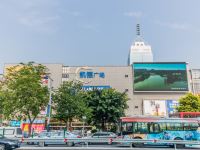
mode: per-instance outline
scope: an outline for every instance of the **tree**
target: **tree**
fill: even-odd
[[[98,127],[99,127],[103,130],[105,130],[105,126],[107,123],[110,124],[115,124],[118,122],[119,118],[125,115],[124,112],[127,107],[128,109],[127,102],[128,98],[126,93],[121,93],[117,91],[114,89],[104,89],[102,90],[97,90],[89,91],[87,97],[88,102],[88,106],[92,109],[92,115],[91,122]]]
[[[37,65],[32,62],[30,62],[26,64],[22,63],[18,65],[11,67],[6,70],[5,76],[2,85],[3,86],[1,91],[3,100],[3,112],[4,116],[8,119],[15,118],[29,120],[30,123],[29,128],[29,136],[31,132],[32,125],[34,121],[40,113],[40,111],[46,107],[48,103],[48,87],[43,85],[42,84],[42,76],[46,74],[47,68],[44,66],[40,64]]]
[[[187,93],[187,94],[179,99],[179,106],[177,108],[178,112],[200,112],[200,97],[196,95],[194,95],[191,93]]]
[[[77,82],[72,81],[68,82],[63,82],[57,91],[56,90],[53,96],[54,107],[55,113],[54,117],[57,119],[62,121],[65,122],[67,128],[69,129],[72,121],[74,120],[72,119],[80,119],[84,116],[86,116],[88,119],[90,116],[90,112],[91,112],[90,108],[88,108],[84,98],[84,93],[82,90],[82,84]]]

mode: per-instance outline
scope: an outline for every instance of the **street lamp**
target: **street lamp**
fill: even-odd
[[[49,131],[50,122],[51,116],[51,112],[52,98],[52,85],[53,79],[49,76],[48,75],[49,83],[48,81],[49,85],[48,83],[49,93],[49,102],[47,108],[47,114],[48,112],[47,116],[48,114],[47,127],[47,131]]]

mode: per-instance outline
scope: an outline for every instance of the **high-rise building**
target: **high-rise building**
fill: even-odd
[[[195,94],[200,94],[200,69],[191,69],[192,83],[192,92]]]
[[[145,43],[145,42],[142,38],[140,34],[140,25],[138,24],[137,23],[136,28],[137,37],[134,42],[131,46],[129,55],[128,60],[128,65],[130,65],[135,62],[153,62],[153,56],[151,48],[151,46]]]

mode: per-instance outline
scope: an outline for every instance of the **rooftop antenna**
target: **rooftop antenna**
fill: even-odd
[[[138,22],[136,25],[136,41],[143,41],[141,34],[140,24]]]
[[[136,24],[136,33],[137,37],[140,37],[141,33],[140,35],[140,24]]]

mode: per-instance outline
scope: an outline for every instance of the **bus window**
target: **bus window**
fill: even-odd
[[[161,131],[160,125],[157,123],[151,123],[150,126],[150,133],[160,133]]]
[[[159,123],[160,127],[161,132],[162,131],[166,131],[166,123]]]
[[[128,132],[133,132],[133,123],[127,123],[126,130]]]
[[[196,131],[198,128],[198,124],[196,123],[184,123],[184,130],[187,131]]]
[[[122,130],[121,128],[123,135],[124,135],[128,134],[133,133],[133,123],[123,123],[122,126]]]
[[[178,131],[182,131],[183,129],[183,123],[167,123],[167,130]]]
[[[148,128],[147,123],[141,122],[136,122],[138,123],[134,123],[133,133],[146,134],[148,133]]]

